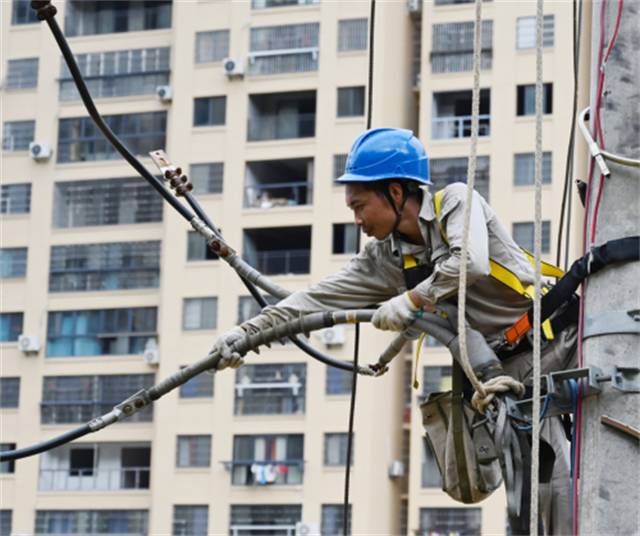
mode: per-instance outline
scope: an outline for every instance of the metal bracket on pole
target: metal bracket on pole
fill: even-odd
[[[640,369],[633,367],[619,367],[615,366],[613,376],[612,374],[613,386],[621,392],[630,393],[640,393]]]
[[[640,335],[640,311],[636,310],[630,311],[615,311],[598,313],[587,317],[584,320],[583,339],[595,336],[611,334],[617,334],[632,333]]]
[[[599,368],[592,366],[555,372],[542,376],[543,383],[546,387],[547,393],[553,398],[554,402],[548,403],[545,418],[573,412],[571,389],[569,380],[582,378],[582,396],[586,397],[601,393],[600,382],[613,380],[613,376],[605,376]],[[525,399],[517,402],[506,398],[508,415],[512,418],[530,424],[532,420],[532,399]],[[541,407],[545,404],[546,395],[541,397]]]

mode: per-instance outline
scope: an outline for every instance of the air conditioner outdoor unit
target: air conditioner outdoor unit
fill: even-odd
[[[143,356],[143,360],[145,364],[150,365],[155,365],[159,364],[160,360],[159,348],[149,348],[144,350]]]
[[[404,463],[398,460],[391,462],[389,469],[389,478],[399,478],[404,476]]]
[[[38,335],[23,335],[19,335],[18,342],[18,348],[25,353],[37,353],[41,348],[41,344]]]
[[[327,328],[321,331],[321,340],[323,344],[328,345],[343,345],[346,341],[346,335],[344,326],[338,325],[331,328]]]
[[[319,525],[317,522],[297,522],[295,527],[296,531],[296,536],[320,536]]]
[[[244,67],[244,63],[242,59],[238,58],[224,58],[223,61],[223,68],[226,75],[230,77],[237,76],[243,76],[245,72]]]
[[[156,89],[156,97],[159,101],[164,102],[168,102],[172,101],[173,95],[173,90],[172,86],[158,86]]]
[[[29,156],[33,159],[37,161],[46,161],[50,158],[52,153],[51,144],[47,142],[31,142],[29,145]]]

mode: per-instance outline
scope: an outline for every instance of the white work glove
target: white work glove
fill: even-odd
[[[409,297],[408,292],[406,292],[401,295],[395,297],[382,304],[376,311],[371,321],[375,327],[382,330],[390,330],[400,332],[404,331],[413,322],[415,315],[420,309],[413,304]]]
[[[220,371],[229,367],[233,369],[237,369],[244,364],[244,357],[237,352],[231,350],[231,346],[237,341],[243,339],[247,334],[241,327],[236,327],[231,330],[221,335],[216,341],[210,350],[209,355],[215,352],[219,353],[220,359],[216,368],[209,371],[210,372]]]

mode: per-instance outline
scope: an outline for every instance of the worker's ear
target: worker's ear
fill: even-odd
[[[397,209],[399,209],[402,204],[404,193],[401,185],[397,182],[391,182],[389,185],[389,192],[391,196],[395,203]]]

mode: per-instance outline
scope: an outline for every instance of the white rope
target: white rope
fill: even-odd
[[[458,296],[458,328],[460,347],[461,364],[466,375],[471,382],[476,392],[484,399],[487,395],[482,383],[478,380],[474,373],[468,357],[466,335],[466,297],[467,277],[468,243],[475,175],[479,122],[480,84],[480,62],[481,40],[481,14],[482,0],[475,0],[474,51],[473,63],[474,67],[474,80],[472,104],[471,141],[467,175],[467,190],[464,220],[463,237],[461,251]]]
[[[540,409],[540,368],[541,332],[540,328],[541,320],[541,249],[542,235],[541,231],[542,223],[541,197],[542,187],[542,125],[543,103],[542,35],[543,29],[543,0],[537,0],[536,35],[536,108],[535,161],[535,202],[534,245],[534,273],[533,362],[533,396],[532,419],[532,457],[531,480],[530,519],[530,534],[538,534],[539,505],[538,500],[539,467]]]
[[[474,392],[471,403],[480,413],[484,414],[486,408],[492,401],[496,393],[501,392],[513,391],[521,399],[525,392],[525,386],[510,376],[500,376],[492,379],[483,384],[483,387],[486,393],[486,396],[481,396],[479,392]]]

